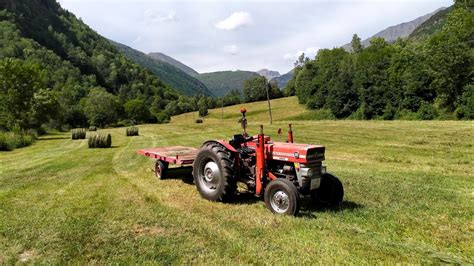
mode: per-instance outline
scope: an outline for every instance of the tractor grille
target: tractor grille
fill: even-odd
[[[325,147],[315,147],[317,148],[312,148],[307,151],[307,153],[306,158],[308,162],[323,161],[325,158]]]

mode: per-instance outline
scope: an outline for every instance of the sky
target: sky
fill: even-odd
[[[299,0],[294,1],[272,0],[200,0],[58,0],[62,6],[73,13],[101,35],[112,40],[122,43],[145,53],[162,52],[193,68],[200,73],[228,70],[243,70],[256,71],[264,68],[278,71],[283,74],[291,70],[298,56],[303,52],[312,59],[319,49],[337,47],[349,43],[354,33],[365,39],[390,26],[409,21],[438,9],[452,4],[452,0],[332,0]]]

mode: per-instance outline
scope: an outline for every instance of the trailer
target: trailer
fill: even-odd
[[[137,153],[151,158],[156,160],[154,171],[156,176],[160,179],[165,179],[169,168],[169,164],[172,164],[182,166],[189,166],[193,164],[197,153],[198,149],[190,147],[180,146],[169,146],[167,147],[163,147],[153,148],[138,150]]]

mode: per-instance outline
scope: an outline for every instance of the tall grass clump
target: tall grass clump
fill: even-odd
[[[110,134],[93,134],[88,137],[88,144],[89,148],[110,148],[112,143],[112,139]]]
[[[137,136],[139,135],[139,131],[138,127],[133,126],[131,127],[126,128],[126,136]]]
[[[17,148],[23,147],[27,146],[31,144],[36,140],[36,136],[34,133],[21,131],[22,132],[4,132],[0,131],[0,151],[11,151]]]
[[[83,128],[76,128],[78,129],[73,129],[71,132],[71,138],[72,140],[85,139],[86,137],[86,130]]]
[[[97,131],[97,127],[95,126],[90,126],[89,129],[89,131]]]

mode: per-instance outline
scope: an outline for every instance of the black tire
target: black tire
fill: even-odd
[[[164,161],[158,160],[157,160],[155,164],[155,174],[158,179],[162,180],[167,178],[167,175],[169,163]]]
[[[300,200],[299,193],[295,185],[291,182],[286,179],[278,178],[279,179],[272,180],[265,189],[264,200],[267,207],[269,209],[274,213],[288,215],[297,215],[299,211],[300,204]]]
[[[193,164],[193,176],[197,189],[202,197],[211,201],[229,201],[235,194],[237,187],[235,173],[235,159],[234,154],[219,143],[209,143],[204,145],[198,153]]]
[[[316,189],[311,191],[311,198],[314,204],[319,206],[330,207],[338,206],[342,203],[344,194],[343,185],[337,177],[329,173],[327,173],[322,176],[320,187]]]

